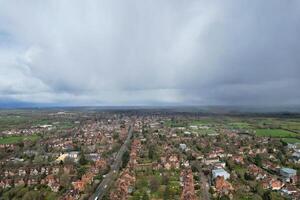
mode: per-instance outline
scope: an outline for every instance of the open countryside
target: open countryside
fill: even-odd
[[[30,142],[35,141],[40,137],[36,135],[31,135],[29,136],[12,136],[0,137],[0,144],[14,144],[22,142],[26,142],[26,141]]]
[[[299,136],[299,134],[289,131],[278,129],[256,129],[256,135],[260,136],[271,137],[283,137],[281,138],[295,137]]]

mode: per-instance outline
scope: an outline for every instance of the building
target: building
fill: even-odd
[[[204,159],[203,162],[205,165],[212,165],[216,163],[219,163],[220,162],[219,158],[212,158],[210,159]]]
[[[187,147],[186,144],[179,144],[179,146],[182,151],[186,150]]]
[[[296,163],[300,163],[300,152],[294,152],[292,155],[293,161]]]
[[[228,195],[230,192],[234,190],[233,186],[227,181],[223,178],[225,177],[220,177],[220,176],[216,178],[215,181],[215,187],[216,191],[220,194],[224,194]]]
[[[280,171],[280,175],[281,175],[285,178],[290,178],[297,175],[297,171],[293,169],[289,168],[281,168]]]
[[[280,190],[283,186],[284,185],[280,180],[276,180],[272,179],[270,182],[270,186],[272,190]]]
[[[73,151],[71,152],[65,153],[60,155],[56,160],[57,162],[64,161],[67,157],[70,158],[75,159],[73,160],[77,162],[79,158],[79,152],[75,151]]]
[[[218,177],[224,177],[225,181],[226,180],[230,178],[230,174],[226,171],[223,169],[214,169],[216,170],[212,170],[212,178],[214,179]]]
[[[297,171],[293,169],[289,168],[281,168],[280,170],[280,174],[282,177],[284,182],[288,182],[294,184],[296,184],[298,180],[296,179],[298,179],[297,176]]]

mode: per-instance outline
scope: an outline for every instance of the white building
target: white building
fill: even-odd
[[[58,162],[63,161],[68,157],[74,159],[74,160],[76,163],[79,159],[79,152],[75,151],[73,151],[71,152],[65,153],[60,155],[56,160]]]
[[[192,134],[190,133],[192,132],[186,131],[185,130],[184,135],[188,136]]]
[[[182,151],[186,150],[187,147],[186,144],[179,144],[179,146]]]
[[[214,169],[216,170],[212,170],[212,178],[214,179],[218,177],[218,176],[223,177],[224,177],[225,180],[230,178],[230,174],[226,171],[223,169]]]
[[[297,175],[297,171],[293,169],[289,168],[281,168],[280,170],[280,174],[285,178],[290,178]]]
[[[198,129],[198,126],[194,125],[191,125],[190,128],[196,130]]]

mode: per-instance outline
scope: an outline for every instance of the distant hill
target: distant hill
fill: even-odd
[[[96,110],[138,110],[143,111],[141,110],[172,111],[177,112],[196,113],[200,112],[205,113],[223,114],[236,113],[300,113],[300,105],[280,106],[261,106],[263,105],[257,106],[225,106],[221,105],[215,106],[182,106],[184,105],[176,106],[177,105],[167,106],[165,105],[161,106],[155,105],[157,106],[81,106],[67,105],[51,103],[36,103],[19,101],[11,100],[0,100],[0,109],[7,109],[24,108],[28,109],[33,108],[41,108],[45,109],[50,108],[58,108],[73,109]]]

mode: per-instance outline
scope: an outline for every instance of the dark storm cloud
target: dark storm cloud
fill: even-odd
[[[95,1],[27,1],[23,3],[18,1],[0,1],[0,98],[27,101],[52,103],[71,102],[75,104],[141,105],[150,104],[299,104],[300,96],[297,90],[300,86],[300,55],[300,42],[298,38],[300,34],[300,1],[213,1]]]

